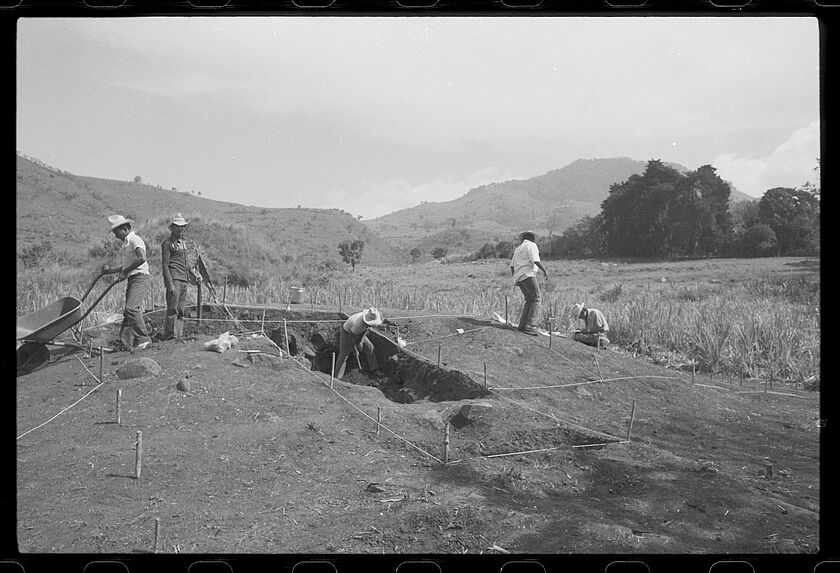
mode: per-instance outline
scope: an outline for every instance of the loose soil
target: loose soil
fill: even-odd
[[[50,363],[17,379],[17,537],[21,553],[128,553],[153,551],[156,518],[160,526],[158,551],[164,553],[544,553],[816,553],[819,548],[819,394],[796,388],[700,376],[655,364],[613,348],[598,350],[562,337],[531,337],[489,320],[384,310],[392,322],[372,335],[384,372],[377,378],[358,371],[352,358],[343,381],[332,381],[329,373],[343,315],[328,308],[232,308],[236,322],[220,306],[206,306],[202,323],[189,322],[184,340],[156,342],[144,351],[106,354],[103,385],[98,385],[99,359],[76,349],[53,347]],[[140,357],[152,358],[163,370],[154,377],[120,380],[115,373],[122,364]],[[239,343],[223,353],[204,350],[204,343],[227,331],[239,334]],[[135,479],[135,432],[142,431],[141,478]],[[94,348],[114,338],[115,330],[95,331]],[[121,390],[121,424],[116,423],[116,391]],[[159,312],[146,315],[154,329],[161,325]],[[74,402],[71,408],[44,426],[34,429]],[[407,342],[403,350],[394,342],[398,333]],[[285,357],[286,331],[293,359]],[[449,423],[448,456],[443,444]],[[268,336],[246,334],[263,329]]]

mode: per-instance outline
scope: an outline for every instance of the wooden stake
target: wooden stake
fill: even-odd
[[[448,464],[449,453],[450,433],[450,425],[448,422],[445,426],[444,442],[443,453],[443,463]]]
[[[287,355],[291,356],[289,348],[289,342],[287,326],[286,320],[284,317],[284,329],[285,343]]]
[[[505,325],[507,326],[509,322],[508,313],[508,297],[509,296],[505,295]]]
[[[202,284],[200,281],[197,285],[197,318],[199,322],[202,318]]]
[[[380,435],[380,430],[382,418],[381,407],[377,405],[377,420],[376,435]]]
[[[92,340],[89,340],[88,343],[87,358],[91,358],[92,356]]]
[[[141,475],[142,463],[142,432],[137,429],[136,434],[137,439],[135,445],[135,479],[139,480]]]
[[[549,318],[549,348],[550,350],[552,346],[553,330],[553,318]]]
[[[116,424],[119,425],[121,424],[121,389],[117,389],[116,396]]]
[[[484,369],[484,384],[485,390],[487,387],[487,366],[486,362],[483,363]]]
[[[631,433],[633,425],[634,419],[635,408],[636,400],[633,400],[632,403],[630,420],[626,440],[630,442]]]
[[[265,316],[266,312],[265,309],[263,309],[261,323],[261,327],[260,331],[262,335],[265,335],[264,328]]]
[[[104,381],[104,353],[102,348],[100,345],[99,350],[99,379],[100,383]]]
[[[693,386],[695,383],[695,379],[696,363],[693,359],[692,362],[692,375],[691,382]]]
[[[158,554],[158,545],[160,526],[160,519],[155,517],[155,524],[154,541],[153,552]]]
[[[227,277],[226,275],[224,279],[223,292],[223,297],[222,304],[224,305],[226,301],[227,280]]]
[[[439,345],[438,353],[437,366],[440,367],[441,361],[441,351],[442,347],[443,346]]]
[[[333,386],[333,381],[335,374],[335,361],[336,359],[334,351],[332,354],[332,364],[330,382],[330,387],[332,390]]]

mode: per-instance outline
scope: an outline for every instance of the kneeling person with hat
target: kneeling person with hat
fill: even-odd
[[[584,328],[580,330],[575,330],[571,337],[574,340],[599,348],[607,346],[610,342],[606,335],[609,330],[609,326],[603,314],[599,309],[587,308],[584,304],[580,303],[573,306],[572,313],[574,320],[583,320],[584,324]]]
[[[342,379],[345,369],[346,361],[350,354],[354,353],[358,360],[359,351],[364,351],[369,371],[373,374],[377,373],[379,369],[372,342],[367,337],[369,326],[377,326],[383,323],[382,314],[376,308],[370,307],[349,317],[344,323],[340,333],[339,354],[335,365],[337,370],[334,374],[337,379]]]

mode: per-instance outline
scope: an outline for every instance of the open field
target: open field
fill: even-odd
[[[187,340],[155,343],[146,352],[107,354],[101,384],[97,382],[99,359],[59,348],[48,365],[17,379],[17,539],[21,552],[140,553],[153,550],[155,525],[159,524],[159,553],[233,553],[636,554],[816,554],[820,546],[820,395],[795,382],[698,374],[617,345],[599,351],[559,336],[531,338],[481,317],[508,295],[511,316],[518,312],[519,298],[507,284],[505,262],[389,269],[362,268],[345,283],[344,311],[360,306],[360,288],[396,323],[373,336],[386,376],[373,380],[354,369],[330,387],[330,375],[317,371],[335,348],[341,313],[328,303],[232,308],[236,322],[219,306],[207,306],[201,323],[189,322]],[[611,318],[643,294],[669,304],[692,304],[669,293],[708,290],[707,302],[766,272],[793,283],[819,267],[796,260],[765,260],[748,270],[742,260],[618,266],[589,262],[548,262],[547,309],[590,299]],[[437,307],[420,311],[387,305],[388,298],[415,293],[443,284],[434,295]],[[162,368],[156,376],[120,380],[115,370],[137,357],[153,358]],[[240,345],[222,354],[202,350],[203,343],[226,330],[242,333]],[[142,431],[142,474],[136,478],[136,431]],[[775,307],[810,303],[789,300],[767,286]],[[616,302],[597,300],[600,292],[623,285]],[[115,423],[117,390],[122,399],[121,424]],[[107,342],[114,329],[98,332],[96,345]],[[392,342],[398,330],[407,343],[402,351]],[[160,325],[160,311],[147,317],[154,328]],[[280,358],[288,340],[294,359]],[[189,381],[189,392],[175,389],[179,381]],[[344,289],[317,291],[321,298]]]
[[[675,262],[546,261],[550,281],[542,283],[544,327],[565,331],[571,323],[567,312],[574,303],[582,302],[604,311],[610,324],[612,344],[660,363],[740,378],[758,377],[818,386],[820,373],[820,259],[793,258],[715,259]],[[487,318],[493,311],[503,314],[507,304],[509,316],[516,321],[521,308],[521,293],[511,284],[506,260],[483,260],[474,262],[446,264],[432,263],[404,266],[358,267],[356,272],[327,273],[307,286],[307,303],[340,309],[374,306]],[[18,275],[17,314],[29,313],[63,296],[77,296],[87,288],[95,271],[52,267]],[[216,277],[216,293],[220,302],[285,306],[290,286],[301,284],[275,278],[250,288],[229,286]],[[83,325],[91,326],[122,310],[122,287],[112,289]],[[147,309],[163,307],[164,295],[158,264],[152,263],[153,292],[147,302]],[[204,301],[211,300],[205,288]]]

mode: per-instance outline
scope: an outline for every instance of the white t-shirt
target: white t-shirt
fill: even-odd
[[[535,276],[539,269],[535,263],[540,261],[539,251],[537,245],[532,241],[525,239],[514,251],[510,264],[514,268],[513,281],[517,283],[526,278]]]
[[[136,258],[135,249],[138,247],[142,248],[145,253],[146,249],[144,241],[132,230],[126,235],[122,251],[122,266],[125,267],[127,263],[128,263]],[[148,260],[146,260],[138,267],[126,275],[131,276],[137,274],[149,274],[149,269]]]

